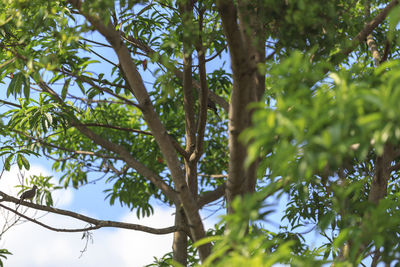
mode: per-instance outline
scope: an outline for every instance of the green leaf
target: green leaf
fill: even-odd
[[[5,170],[10,171],[11,166],[11,162],[14,156],[12,153],[11,155],[9,155],[6,159],[4,163],[4,166]]]
[[[20,170],[21,169],[22,169],[23,166],[21,158],[21,154],[17,154],[17,164]]]
[[[202,245],[217,241],[221,240],[224,238],[221,236],[209,236],[211,237],[206,237],[194,243],[194,246],[197,247],[202,246]]]
[[[85,95],[85,89],[81,81],[77,80],[76,79],[76,83],[80,89],[83,95],[84,93]]]
[[[29,78],[25,77],[24,78],[23,82],[24,88],[24,95],[26,99],[29,99],[30,93],[30,82]]]
[[[20,155],[20,159],[22,163],[22,164],[26,170],[29,170],[30,168],[30,164],[28,160],[26,159],[24,155],[20,154],[17,155]]]
[[[69,85],[71,81],[71,79],[67,79],[64,84],[62,89],[61,96],[62,100],[65,100],[66,98],[67,92],[68,94]]]
[[[7,259],[7,256],[5,255],[11,255],[13,254],[6,249],[0,249],[0,257],[6,259]],[[3,263],[2,259],[0,259],[0,267],[3,267],[4,266]]]
[[[8,98],[11,94],[15,96],[16,97],[19,93],[20,95],[22,88],[22,86],[25,82],[25,77],[23,73],[19,72],[15,74],[11,81],[8,87],[6,95],[7,95]]]
[[[390,12],[388,16],[389,25],[388,38],[389,40],[393,40],[394,34],[396,30],[396,28],[400,20],[400,6],[395,6]]]

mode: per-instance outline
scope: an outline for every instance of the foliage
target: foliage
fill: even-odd
[[[164,266],[172,264],[202,264],[206,266],[271,266],[278,263],[299,266],[334,264],[345,266],[367,264],[371,254],[374,262],[398,263],[399,188],[400,92],[400,74],[398,22],[399,7],[393,8],[386,19],[369,29],[368,21],[381,15],[381,9],[392,4],[387,1],[353,1],[331,0],[321,3],[313,0],[285,1],[270,0],[260,1],[171,1],[167,0],[147,1],[54,1],[2,0],[0,4],[0,46],[4,52],[0,56],[0,79],[6,88],[1,96],[0,152],[6,171],[15,163],[20,168],[30,169],[29,156],[44,157],[52,162],[53,170],[62,174],[59,183],[52,185],[50,177],[32,176],[27,184],[39,186],[38,201],[52,207],[51,191],[69,187],[78,188],[102,178],[109,186],[104,192],[110,204],[120,203],[135,211],[138,218],[153,214],[152,200],[160,201],[184,214],[184,221],[175,223],[186,241],[175,245],[184,247],[188,255],[184,262],[176,263],[176,251],[167,254],[148,266]],[[206,231],[199,213],[203,206],[199,204],[210,192],[222,197],[225,189],[226,202],[217,202],[215,210],[229,209],[221,223]],[[267,228],[274,209],[268,200],[288,198],[278,230]],[[322,243],[316,247],[309,243],[307,232],[317,233]],[[258,181],[252,188],[247,186],[255,169]],[[379,60],[370,55],[374,48],[382,54]],[[375,40],[375,48],[364,43],[365,38]],[[265,82],[262,93],[253,91]],[[210,256],[207,245],[214,247]]]
[[[12,255],[12,253],[11,253],[6,249],[0,249],[0,266],[3,267],[4,265],[3,260],[1,258],[7,259],[7,256],[5,255]]]

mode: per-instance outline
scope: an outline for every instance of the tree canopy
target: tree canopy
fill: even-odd
[[[3,90],[1,94],[0,151],[6,171],[14,164],[29,170],[29,156],[44,157],[50,161],[54,170],[63,174],[58,184],[52,184],[49,177],[32,176],[26,186],[38,186],[37,203],[21,203],[31,208],[69,216],[89,223],[88,228],[64,230],[85,232],[104,227],[117,227],[157,234],[174,233],[172,252],[152,264],[157,266],[202,264],[206,266],[269,266],[278,263],[300,266],[334,264],[338,266],[399,264],[399,227],[400,113],[400,73],[398,24],[400,17],[398,1],[367,0],[351,1],[336,0],[318,1],[236,0],[155,0],[151,1],[115,0],[84,1],[80,0],[1,0],[0,5],[0,72]],[[117,202],[130,208],[140,216],[151,216],[153,209],[151,200],[158,200],[176,209],[174,225],[159,229],[138,225],[96,219],[53,207],[51,192],[63,188],[84,186],[93,179],[104,179],[110,187],[104,192],[111,205]],[[268,203],[275,198],[287,198],[288,202],[278,231],[270,230],[267,223],[273,208]],[[217,209],[226,210],[226,217],[213,229],[205,229],[200,211],[212,202]],[[309,232],[317,233],[323,244],[316,248],[306,237]],[[1,201],[18,203],[19,199],[0,191]],[[0,207],[24,215],[0,202]]]

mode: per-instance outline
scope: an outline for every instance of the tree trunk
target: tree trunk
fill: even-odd
[[[368,198],[369,201],[375,204],[378,204],[379,200],[384,198],[387,193],[387,189],[388,181],[390,178],[391,171],[390,166],[393,159],[394,152],[391,144],[385,144],[384,151],[382,155],[377,157],[375,163],[375,170],[373,179],[371,183],[371,187],[370,192]]]
[[[188,245],[186,232],[181,231],[178,231],[174,232],[173,244],[172,249],[173,247],[173,260],[177,261],[178,262],[184,266],[187,266],[187,245]],[[185,226],[186,224],[185,215],[183,209],[184,208],[178,207],[176,208],[175,219],[175,225],[179,227]]]
[[[265,76],[258,73],[257,64],[265,62],[265,41],[262,36],[262,23],[256,20],[257,16],[257,9],[250,3],[246,1],[242,4],[239,0],[237,5],[228,0],[220,0],[217,4],[222,21],[225,34],[227,39],[232,64],[233,80],[233,87],[229,111],[229,153],[230,157],[229,162],[229,174],[227,182],[226,192],[228,213],[234,212],[231,205],[233,199],[237,196],[253,192],[255,188],[258,162],[253,163],[249,169],[245,169],[244,163],[247,156],[247,148],[239,139],[240,134],[251,125],[251,119],[252,111],[248,109],[248,105],[253,102],[259,101],[265,89]]]

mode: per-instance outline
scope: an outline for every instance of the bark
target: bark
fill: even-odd
[[[182,83],[184,101],[185,121],[186,150],[187,155],[191,155],[195,149],[196,145],[196,135],[195,112],[195,99],[193,94],[192,61],[193,63],[192,57],[193,45],[191,36],[183,34],[183,85]],[[187,263],[187,237],[184,232],[177,232],[174,234],[173,247],[173,258],[178,262],[185,266]],[[193,197],[196,198],[198,190],[197,183],[197,170],[195,162],[191,162],[188,158],[184,158],[186,182]],[[186,1],[186,3],[182,3],[179,7],[179,9],[183,24],[188,26],[192,24],[193,16],[193,5],[192,1]],[[185,213],[179,206],[176,211],[175,220],[176,226],[185,224]]]
[[[378,264],[381,257],[381,253],[379,248],[378,247],[374,253],[374,255],[371,263],[371,267],[376,267]]]
[[[381,59],[380,54],[378,50],[377,45],[373,37],[372,33],[368,34],[366,39],[366,43],[370,50],[376,66],[377,66],[381,63]],[[368,20],[370,16],[370,1],[366,1],[365,4],[365,15]]]
[[[198,53],[200,85],[199,102],[198,122],[197,126],[196,147],[193,153],[190,158],[191,161],[197,164],[200,158],[203,153],[204,138],[207,120],[207,111],[210,103],[208,99],[209,99],[209,90],[207,81],[207,77],[205,55],[205,50],[202,43],[203,41],[201,35],[198,38],[196,45],[197,55]],[[199,32],[203,32],[203,12],[206,10],[200,10],[199,13]],[[214,112],[216,112],[216,108],[215,106]]]
[[[259,74],[257,70],[257,64],[262,63],[265,59],[265,41],[262,36],[262,27],[256,19],[257,15],[251,4],[239,2],[239,12],[232,0],[228,0],[221,0],[217,2],[218,10],[221,16],[223,27],[227,40],[232,64],[233,80],[233,87],[229,111],[229,154],[230,154],[228,175],[226,190],[228,213],[232,213],[233,211],[231,204],[235,197],[253,191],[256,181],[256,174],[257,162],[252,165],[250,169],[246,170],[244,164],[247,154],[247,149],[239,140],[239,136],[245,129],[251,125],[251,110],[248,109],[248,104],[259,100],[264,91],[265,85],[265,77]]]
[[[384,151],[382,155],[377,157],[375,161],[375,168],[368,199],[371,203],[378,204],[380,200],[386,196],[387,192],[387,187],[391,172],[391,163],[394,158],[394,152],[393,148],[391,144],[385,144]]]
[[[172,245],[173,253],[173,259],[178,262],[184,266],[187,266],[187,244],[188,246],[187,238],[187,234],[183,231],[176,231],[175,233],[174,231],[173,246]],[[182,226],[186,224],[185,215],[183,210],[180,206],[176,208],[175,221],[175,226],[177,227]]]

